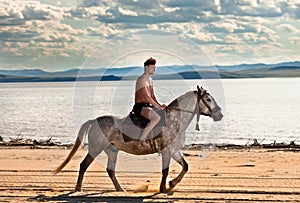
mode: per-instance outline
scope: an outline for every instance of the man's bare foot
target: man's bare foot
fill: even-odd
[[[140,140],[139,144],[144,147],[148,149],[150,148],[150,145],[148,143],[147,144],[145,140]]]

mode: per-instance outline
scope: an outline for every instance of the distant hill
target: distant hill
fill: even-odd
[[[275,77],[300,77],[300,64],[299,60],[294,62],[287,62],[275,64],[265,64],[261,63],[253,64],[245,64],[226,66],[212,66],[184,65],[161,66],[156,69],[156,74],[152,77],[155,79],[185,79],[218,78],[252,78]],[[143,67],[136,67],[113,68],[83,69],[70,69],[65,71],[49,72],[38,69],[26,70],[0,70],[0,82],[41,82],[64,81],[74,81],[78,80],[82,81],[97,80],[119,80],[123,79],[128,80],[133,80],[144,71]]]
[[[40,76],[47,75],[50,73],[39,69],[33,69],[31,70],[0,70],[0,75],[15,76]]]
[[[262,63],[250,64],[243,64],[227,66],[220,66],[216,65],[216,67],[218,70],[227,71],[225,72],[232,71],[238,71],[242,70],[257,69],[267,68],[282,67],[300,67],[300,61],[296,61],[292,62],[286,62],[275,64],[266,64]]]
[[[278,66],[276,67],[271,68],[268,70],[273,71],[279,71],[282,70],[280,71],[293,70],[299,70],[300,68],[300,66]]]
[[[121,77],[113,76],[113,75],[98,77],[100,76],[81,77],[82,78],[70,77],[31,77],[13,76],[6,76],[0,75],[0,82],[65,82],[84,81],[118,81],[122,79]]]

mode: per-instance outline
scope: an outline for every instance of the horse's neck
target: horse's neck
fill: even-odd
[[[181,130],[185,130],[188,126],[193,118],[195,114],[194,111],[196,107],[197,99],[196,94],[192,91],[191,91],[179,97],[175,100],[169,105],[170,109],[175,109],[172,111],[178,111],[178,113],[176,114],[178,117],[178,121],[180,122]]]
[[[196,95],[194,91],[190,91],[186,93],[185,94],[180,96],[170,103],[169,106],[170,108],[174,108],[183,109],[187,111],[194,111],[195,109],[196,104],[197,100]]]

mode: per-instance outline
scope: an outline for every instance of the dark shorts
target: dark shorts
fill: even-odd
[[[140,116],[141,116],[141,113],[142,107],[149,107],[154,108],[154,106],[149,103],[135,103],[135,104],[132,111],[135,115]]]

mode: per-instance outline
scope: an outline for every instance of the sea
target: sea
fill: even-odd
[[[222,109],[224,116],[222,121],[214,122],[210,117],[200,116],[200,131],[195,131],[196,118],[193,119],[186,132],[186,144],[212,143],[217,144],[235,144],[244,145],[253,143],[255,138],[259,143],[287,143],[294,141],[300,144],[300,78],[253,78],[251,79],[225,79],[191,80],[154,80],[154,87],[156,96],[160,103],[168,104],[175,99],[188,91],[196,90],[198,85],[208,90]],[[135,81],[92,81],[90,82],[45,82],[23,83],[0,83],[0,136],[6,141],[18,138],[23,139],[50,140],[60,143],[74,143],[78,130],[85,121],[105,115],[113,115],[121,118],[127,115],[133,107],[134,99]]]

